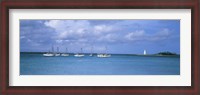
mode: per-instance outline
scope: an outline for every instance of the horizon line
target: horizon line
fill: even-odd
[[[121,54],[134,55],[144,55],[144,54],[140,53],[142,54],[129,53],[105,53],[108,54]],[[48,53],[46,52],[30,52],[24,51],[26,52],[19,52],[22,53]],[[105,54],[103,53],[82,53],[85,54]],[[159,53],[161,52],[159,52],[157,53],[149,54],[145,54],[147,55],[155,55]],[[70,54],[75,54],[77,53],[67,52]],[[175,53],[176,55],[180,55],[181,54]],[[67,53],[65,52],[58,52],[61,53]],[[172,51],[171,53],[173,53]]]

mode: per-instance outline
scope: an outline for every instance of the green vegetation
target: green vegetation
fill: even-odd
[[[176,53],[172,53],[172,52],[167,51],[165,52],[160,52],[155,55],[178,55]]]

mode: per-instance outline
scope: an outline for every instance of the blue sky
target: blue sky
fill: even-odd
[[[100,53],[105,52],[105,47],[107,47],[108,53],[131,54],[142,54],[145,48],[148,54],[152,54],[157,53],[163,51],[168,51],[180,54],[180,20],[20,20],[20,52],[45,52],[50,50],[53,45],[55,49],[58,46],[61,52],[65,52],[65,48],[68,48],[69,52],[76,53],[80,51],[80,48],[83,48],[83,52],[87,53],[91,53],[91,49],[93,46],[93,52]]]

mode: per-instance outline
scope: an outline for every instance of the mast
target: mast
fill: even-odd
[[[82,49],[81,47],[81,52],[80,52],[82,55],[83,51],[82,53]]]
[[[52,53],[54,53],[54,47],[52,45]]]
[[[105,48],[105,54],[107,54],[107,45]]]
[[[59,53],[59,47],[57,47],[57,53]]]
[[[68,49],[66,47],[66,53],[68,53]]]

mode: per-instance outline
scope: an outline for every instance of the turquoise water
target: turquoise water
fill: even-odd
[[[88,55],[84,56],[86,57],[79,58],[72,56],[72,55],[68,57],[45,57],[44,58],[42,54],[39,54],[21,53],[20,56],[20,75],[180,75],[180,56],[147,56],[127,55],[113,55],[109,58],[99,58],[95,56],[91,57]]]

